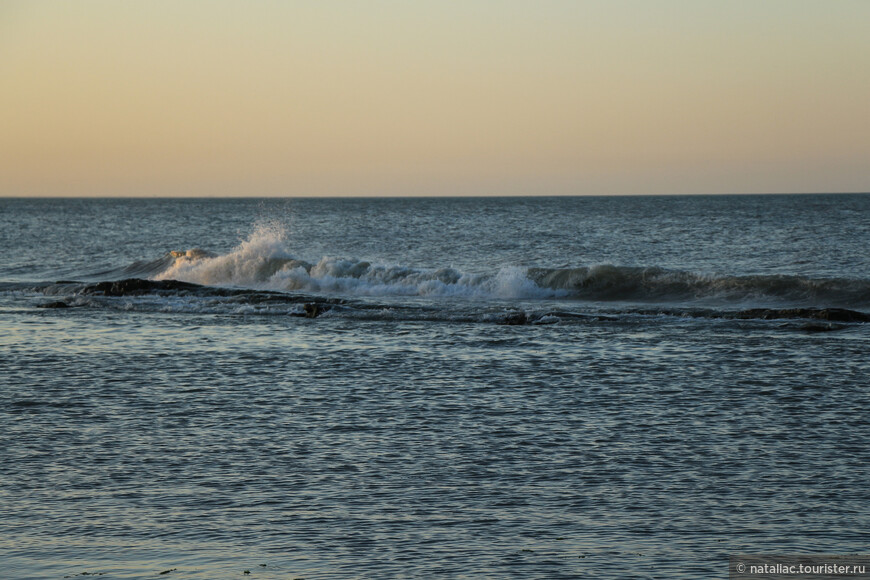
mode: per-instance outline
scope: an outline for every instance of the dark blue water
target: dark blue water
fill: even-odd
[[[870,196],[311,200],[0,200],[0,560],[9,578],[61,578],[101,572],[103,578],[726,578],[729,553],[863,553],[870,539],[870,406],[868,402],[870,283]]]

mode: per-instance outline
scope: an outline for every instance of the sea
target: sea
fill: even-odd
[[[727,579],[729,554],[866,554],[870,534],[870,194],[817,195],[451,198],[209,199],[0,199],[0,576],[12,579],[100,579],[567,578]]]

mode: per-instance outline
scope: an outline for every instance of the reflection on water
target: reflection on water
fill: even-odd
[[[713,577],[724,572],[728,553],[773,551],[856,552],[864,548],[868,424],[860,377],[868,374],[866,333],[861,326],[822,336],[784,330],[777,326],[641,317],[629,322],[601,321],[566,327],[280,318],[185,316],[104,311],[30,309],[6,319],[2,447],[2,546],[6,565],[38,578],[104,571],[105,577],[136,578],[174,568],[173,578],[235,578],[246,569],[259,578],[528,576],[535,577]]]

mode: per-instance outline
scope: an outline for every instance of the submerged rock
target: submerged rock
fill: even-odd
[[[54,301],[37,305],[38,308],[61,309],[59,308],[68,308],[71,306],[67,303],[62,301]]]
[[[507,314],[506,317],[499,323],[506,325],[520,325],[527,324],[529,321],[528,316],[522,311],[517,311]]]
[[[327,310],[329,310],[322,305],[317,303],[307,303],[303,306],[307,317],[314,318],[318,316]]]
[[[311,303],[303,303],[303,312],[290,313],[295,316],[310,318],[315,318],[330,310],[332,306],[322,303],[313,302]]]

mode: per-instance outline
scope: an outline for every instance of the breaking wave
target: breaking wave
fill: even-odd
[[[264,290],[350,296],[406,296],[508,299],[569,299],[601,302],[618,301],[662,303],[717,303],[752,304],[783,303],[817,306],[865,307],[870,305],[870,279],[823,279],[789,275],[757,275],[735,276],[706,274],[649,267],[631,267],[610,265],[552,268],[505,266],[486,272],[464,272],[451,267],[421,268],[336,257],[324,257],[313,263],[300,259],[290,251],[280,228],[261,227],[229,253],[217,255],[198,249],[171,252],[152,262],[137,262],[122,270],[123,277],[139,276],[157,280],[175,280],[209,286],[251,288]]]
[[[475,298],[535,298],[556,297],[566,293],[540,287],[528,278],[525,268],[505,266],[493,273],[465,273],[453,268],[429,269],[374,263],[362,260],[325,256],[315,263],[305,262],[289,252],[281,230],[277,228],[259,228],[245,241],[228,254],[216,256],[201,251],[173,252],[169,261],[164,255],[154,266],[166,265],[151,277],[156,280],[177,280],[210,286],[223,285],[281,291],[299,291],[367,296],[457,296]]]

